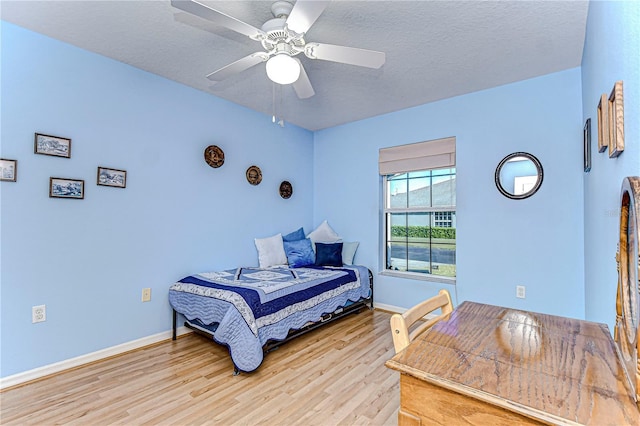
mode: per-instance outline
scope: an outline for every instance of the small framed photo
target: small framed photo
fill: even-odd
[[[122,170],[107,168],[98,166],[97,171],[97,185],[124,188],[126,187],[126,171]]]
[[[609,119],[608,123],[609,135],[609,157],[612,158],[618,157],[624,150],[625,146],[624,137],[624,117],[623,94],[623,81],[617,81],[612,90],[608,100],[608,111]]]
[[[4,159],[0,159],[0,181],[9,181],[16,182],[17,178],[17,160]]]
[[[39,154],[55,156],[67,158],[71,158],[71,139],[43,134],[35,133],[34,153]]]
[[[52,198],[59,198],[82,199],[84,198],[84,180],[50,177],[49,196]]]
[[[591,120],[589,117],[586,121],[583,131],[583,150],[584,156],[583,160],[584,166],[584,173],[591,171]]]
[[[609,144],[609,134],[608,123],[609,119],[608,108],[608,102],[606,94],[602,94],[597,109],[598,138],[598,152],[601,153],[606,151]]]

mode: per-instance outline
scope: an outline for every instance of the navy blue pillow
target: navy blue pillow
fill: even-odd
[[[315,264],[319,266],[335,266],[339,267],[343,266],[342,255],[343,242],[333,243],[321,243],[317,242],[319,243],[315,243],[316,251],[316,259]]]
[[[282,236],[283,240],[283,242],[289,241],[293,241],[304,240],[305,238],[303,227],[302,227],[297,230],[290,233]]]
[[[283,243],[289,266],[294,268],[314,265],[315,259],[315,254],[311,244],[311,240],[307,238],[295,241],[284,241]]]

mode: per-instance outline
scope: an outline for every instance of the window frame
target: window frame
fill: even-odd
[[[458,277],[450,277],[419,272],[404,271],[392,270],[387,268],[387,257],[388,237],[390,230],[389,215],[396,213],[423,213],[452,212],[457,213],[457,205],[428,207],[386,207],[390,205],[389,182],[389,177],[401,174],[407,174],[411,173],[447,169],[454,169],[457,178],[457,170],[455,166],[450,167],[428,168],[427,169],[387,175],[382,175],[382,221],[381,244],[382,248],[381,269],[380,275],[384,275],[415,280],[445,283],[455,285]],[[456,252],[457,250],[457,234],[456,236]],[[457,272],[457,261],[456,263],[456,274]],[[453,226],[453,217],[451,223]],[[433,220],[435,224],[435,216]]]
[[[439,227],[448,228],[452,228],[453,222],[453,218],[451,214],[453,212],[450,210],[442,212],[441,211],[437,211],[433,212],[435,216],[434,219],[434,226]],[[438,212],[443,214],[442,216],[438,216]],[[445,216],[444,213],[449,213],[449,214]]]

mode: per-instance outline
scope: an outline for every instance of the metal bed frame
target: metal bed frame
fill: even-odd
[[[281,340],[277,340],[269,339],[263,346],[263,353],[266,354],[277,349],[283,344],[293,339],[350,314],[359,312],[368,305],[368,309],[373,309],[373,274],[369,268],[368,274],[370,290],[370,294],[368,298],[362,299],[349,305],[341,307],[330,313],[324,313],[319,321],[310,323],[299,329],[290,330],[287,336]],[[185,321],[184,326],[192,330],[196,333],[208,337],[212,338],[215,332],[206,331]],[[173,325],[172,340],[176,340],[177,336],[177,311],[173,308]],[[234,364],[234,375],[238,375],[240,371]]]

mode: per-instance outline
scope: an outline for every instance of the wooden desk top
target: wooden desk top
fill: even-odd
[[[631,394],[626,377],[607,326],[603,324],[470,302],[464,302],[455,309],[448,319],[438,323],[431,329],[416,338],[409,346],[386,363],[387,367],[439,386],[551,424],[640,425],[640,414]]]

